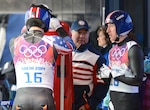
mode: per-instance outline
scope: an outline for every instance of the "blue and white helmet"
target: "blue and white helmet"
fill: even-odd
[[[112,23],[114,23],[116,27],[116,31],[118,36],[122,35],[126,35],[127,34],[133,29],[133,25],[132,20],[129,14],[128,13],[121,10],[116,10],[114,11],[109,14],[108,15],[105,20],[105,24]]]
[[[43,4],[39,5],[32,4],[28,10],[25,14],[25,23],[27,27],[28,30],[31,26],[38,26],[42,28],[42,30],[43,28],[45,32],[48,31],[50,22],[50,19],[52,15],[51,16],[51,11],[48,7]]]

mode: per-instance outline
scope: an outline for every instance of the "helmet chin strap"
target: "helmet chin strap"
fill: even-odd
[[[115,41],[117,43],[121,42],[127,37],[129,36],[127,35],[120,35],[120,37],[117,35],[117,37]],[[119,38],[121,37],[121,39]],[[119,40],[120,40],[120,41],[119,42]]]
[[[117,37],[115,41],[119,41],[119,37]]]
[[[119,41],[119,36],[117,34],[117,37],[115,41]]]

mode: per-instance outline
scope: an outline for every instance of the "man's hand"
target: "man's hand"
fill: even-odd
[[[90,106],[89,106],[87,98],[87,94],[86,91],[84,91],[83,96],[84,99],[86,103],[79,108],[79,110],[90,110]]]
[[[78,109],[81,110],[86,110],[85,106],[83,105]]]

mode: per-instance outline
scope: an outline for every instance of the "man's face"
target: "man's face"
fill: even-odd
[[[109,23],[107,25],[107,30],[106,30],[109,36],[110,40],[112,43],[115,42],[115,41],[117,37],[116,28],[115,24]]]
[[[81,29],[77,31],[72,30],[72,39],[75,44],[77,48],[84,44],[87,44],[89,40],[89,31],[88,31],[85,29]]]

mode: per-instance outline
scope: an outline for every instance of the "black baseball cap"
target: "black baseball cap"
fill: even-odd
[[[87,22],[88,21],[82,20],[77,20],[73,22],[71,26],[71,30],[79,31],[77,30],[81,29],[84,29],[89,30],[89,26]]]

